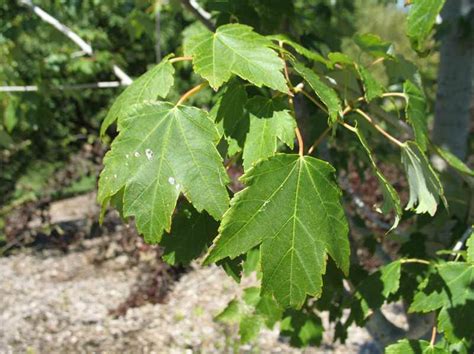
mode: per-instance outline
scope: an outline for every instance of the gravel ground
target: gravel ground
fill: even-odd
[[[83,250],[61,255],[45,251],[41,253],[24,253],[0,259],[0,280],[2,285],[0,289],[0,353],[16,353],[20,352],[37,353],[101,352],[112,353],[186,353],[197,352],[210,353],[254,352],[273,353],[301,353],[301,350],[292,349],[279,339],[277,331],[263,331],[255,343],[239,347],[236,330],[214,322],[213,317],[223,309],[229,301],[241,292],[241,286],[235,283],[217,267],[202,268],[197,266],[191,271],[182,276],[173,288],[165,304],[148,305],[130,309],[124,317],[115,318],[108,313],[125,301],[136,281],[139,270],[138,266],[130,267],[125,256],[118,256],[97,265],[94,261],[99,248],[94,244],[95,240]],[[355,328],[350,331],[347,345],[331,344],[330,334],[325,335],[323,347],[317,349],[306,349],[304,353],[371,353],[370,335],[364,330]]]

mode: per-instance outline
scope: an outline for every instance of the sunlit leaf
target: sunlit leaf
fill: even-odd
[[[138,231],[150,242],[159,242],[163,230],[170,231],[171,218],[178,197],[181,192],[190,200],[198,211],[205,210],[216,219],[220,219],[228,204],[228,195],[225,186],[228,180],[221,158],[215,147],[219,138],[216,128],[205,112],[199,109],[162,102],[137,105],[119,124],[120,133],[112,144],[111,149],[104,158],[104,168],[100,177],[98,199],[103,206],[109,198],[124,187],[123,205],[124,217],[135,216]]]
[[[348,227],[340,201],[340,191],[334,182],[334,170],[328,163],[309,157],[280,154],[258,164],[244,175],[242,180],[248,187],[235,195],[231,203],[231,207],[224,217],[220,229],[220,234],[207,258],[206,263],[215,262],[226,257],[234,258],[261,243],[262,281],[262,290],[271,293],[282,306],[302,307],[307,294],[318,297],[321,293],[322,275],[325,271],[327,252],[334,259],[336,263],[344,272],[348,272],[349,260]]]
[[[259,87],[266,86],[286,93],[288,89],[282,71],[284,67],[283,61],[271,47],[273,43],[268,39],[254,32],[251,27],[239,24],[229,24],[218,27],[215,33],[208,31],[188,38],[184,45],[186,54],[193,56],[194,71],[210,82],[210,86],[216,90],[231,78],[232,74],[237,75]]]

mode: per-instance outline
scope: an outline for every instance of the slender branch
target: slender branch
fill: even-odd
[[[369,116],[366,113],[359,109],[355,109],[354,112],[358,113],[360,115],[364,118],[377,130],[388,139],[395,144],[399,146],[403,146],[403,143],[391,135],[387,132],[381,127]]]
[[[421,264],[428,265],[432,264],[429,261],[421,259],[413,258],[408,258],[406,259],[402,259],[401,258],[400,263],[404,264],[405,263],[416,263]]]
[[[126,83],[118,81],[106,81],[104,82],[91,83],[77,84],[70,84],[54,86],[48,88],[48,89],[66,91],[70,91],[88,89],[93,89],[114,88],[127,85]],[[0,86],[0,92],[34,92],[39,91],[39,87],[35,85],[28,85],[26,86]]]
[[[295,129],[295,131],[298,143],[299,148],[299,152],[298,152],[301,157],[305,156],[304,155],[304,143],[303,138],[301,132],[297,126]]]
[[[54,27],[59,31],[65,35],[72,41],[81,48],[81,50],[89,55],[93,55],[93,50],[90,44],[84,41],[81,37],[48,13],[39,7],[33,4],[31,0],[19,0],[20,3],[27,6],[39,17],[44,21],[48,23]]]
[[[330,131],[331,129],[331,127],[327,127],[321,135],[320,135],[309,149],[308,152],[308,154],[312,154],[318,145],[320,144]]]
[[[436,342],[437,328],[436,323],[432,328],[432,333],[430,342],[430,346],[434,346],[435,342]]]
[[[211,19],[211,14],[202,8],[196,1],[197,0],[181,0],[182,5],[195,15],[196,18],[211,31],[214,32],[215,28],[214,24],[210,21]]]
[[[290,90],[287,94],[291,97],[290,98],[294,96],[292,92],[295,90],[293,85],[290,79],[289,74],[288,67],[285,56],[283,52],[281,52],[280,55],[284,63],[284,72],[285,78],[289,86]],[[282,49],[283,47],[283,42],[281,41],[279,41],[279,45]]]
[[[380,97],[399,97],[404,99],[407,100],[407,96],[403,93],[397,92],[388,92],[390,93],[385,93]]]
[[[345,122],[340,122],[341,125],[347,129],[354,133],[358,133],[357,132],[356,128],[349,124]]]
[[[454,253],[455,252],[460,251],[468,237],[472,234],[473,230],[473,227],[471,226],[466,229],[466,230],[463,234],[460,240],[459,239],[453,248]],[[459,259],[460,253],[458,253],[455,257],[454,261],[455,260],[456,261]]]
[[[373,66],[384,61],[385,59],[386,58],[382,57],[380,58],[379,58],[374,61],[369,65],[372,66]]]
[[[176,57],[169,60],[170,63],[173,63],[183,61],[192,61],[193,58],[190,56],[182,56],[180,57]]]
[[[39,17],[45,22],[49,24],[68,37],[72,41],[81,48],[81,50],[90,56],[93,54],[93,49],[91,45],[84,41],[81,37],[48,13],[39,7],[33,4],[31,0],[19,0],[20,3],[27,6]],[[121,68],[116,65],[113,66],[114,73],[122,82],[125,85],[130,85],[133,81]]]
[[[301,89],[301,90],[297,91],[301,93],[306,97],[319,108],[326,113],[328,113],[328,110],[318,101],[308,93],[305,91]]]
[[[209,83],[205,82],[198,85],[188,91],[184,94],[182,96],[178,101],[175,106],[179,106],[180,105],[190,97],[196,94],[208,86],[208,84]]]

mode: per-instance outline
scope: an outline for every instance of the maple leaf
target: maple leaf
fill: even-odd
[[[311,157],[286,154],[279,154],[259,163],[245,174],[242,180],[248,187],[235,195],[231,202],[231,207],[224,216],[219,230],[220,234],[216,240],[207,258],[206,263],[215,262],[226,257],[234,258],[261,243],[262,290],[273,294],[276,300],[283,306],[302,307],[307,294],[318,297],[321,293],[322,276],[325,272],[327,252],[329,253],[339,267],[347,274],[349,266],[349,256],[348,227],[340,200],[340,191],[334,182],[334,169],[328,163]]]
[[[198,211],[205,210],[216,219],[220,219],[228,205],[228,195],[225,186],[229,181],[220,156],[215,146],[219,139],[219,135],[213,123],[206,112],[196,108],[184,106],[178,106],[165,102],[157,102],[138,105],[123,119],[119,127],[121,131],[112,144],[111,149],[104,158],[104,168],[100,177],[98,199],[103,206],[115,194],[124,188],[123,203],[124,217],[135,216],[138,231],[144,235],[148,242],[159,242],[163,230],[170,231],[171,218],[178,196],[182,191]]]
[[[102,124],[100,133],[102,137],[110,125],[124,117],[127,113],[134,105],[148,101],[155,101],[158,97],[165,98],[168,94],[170,89],[174,83],[174,67],[166,57],[157,65],[138,78],[119,95],[109,110]]]
[[[271,47],[274,46],[270,40],[254,32],[251,27],[240,24],[227,24],[217,28],[215,34],[207,30],[186,39],[184,45],[186,54],[193,57],[194,71],[210,82],[210,86],[216,90],[224,83],[230,79],[233,73],[259,87],[264,86],[286,93],[288,89],[282,71],[285,63]]]
[[[269,99],[262,96],[256,96],[249,100],[246,107],[250,115],[250,122],[249,131],[246,137],[243,154],[243,163],[245,171],[261,159],[265,159],[275,154],[278,149],[278,141],[281,141],[291,148],[294,146],[294,142],[296,123],[285,104],[284,98]]]

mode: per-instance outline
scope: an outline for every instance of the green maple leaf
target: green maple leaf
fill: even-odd
[[[321,319],[314,313],[290,310],[285,313],[286,317],[281,321],[281,335],[284,337],[288,337],[291,345],[296,347],[317,346],[321,344],[324,331]]]
[[[254,32],[251,27],[239,24],[228,24],[218,27],[215,33],[208,31],[189,37],[184,43],[186,55],[193,56],[194,71],[209,81],[210,86],[216,90],[224,83],[230,79],[232,74],[237,75],[259,87],[264,86],[286,93],[288,89],[282,71],[285,63],[271,47],[274,46],[270,40]]]
[[[436,212],[440,197],[446,206],[447,203],[444,197],[444,191],[441,182],[416,142],[409,141],[404,143],[401,150],[402,160],[407,176],[409,185],[410,197],[409,201],[406,207],[407,210],[414,208],[416,213],[420,214],[428,212],[432,217]]]
[[[341,102],[335,90],[333,89],[323,82],[315,72],[299,63],[294,63],[294,68],[309,84],[313,90],[327,108],[329,112],[330,123],[334,124],[337,122],[337,118],[340,112],[342,111]]]
[[[165,248],[162,257],[169,265],[182,265],[187,266],[204,252],[210,244],[213,238],[217,233],[218,223],[206,213],[197,213],[195,209],[187,203],[178,207],[178,213],[173,218],[173,226],[171,232],[163,236],[160,245]]]
[[[174,83],[174,68],[167,58],[148,71],[138,78],[119,95],[109,110],[107,115],[102,124],[100,134],[104,135],[108,127],[116,121],[124,117],[133,105],[149,101],[155,101],[158,97],[165,98],[168,94],[170,89]]]
[[[268,158],[276,153],[278,148],[278,140],[284,143],[292,149],[294,145],[296,122],[286,107],[285,102],[283,98],[270,99],[262,96],[257,96],[249,100],[246,107],[250,115],[250,122],[249,131],[246,137],[243,154],[243,164],[246,171],[259,160]]]
[[[406,81],[404,84],[404,92],[407,98],[406,111],[406,117],[411,126],[413,127],[415,139],[422,151],[426,151],[428,143],[428,132],[426,111],[427,109],[425,96],[420,88],[410,81]]]
[[[446,0],[414,0],[407,19],[407,35],[410,39],[412,45],[414,49],[419,51],[423,48],[423,43],[428,37],[435,23],[436,19]]]
[[[276,322],[280,320],[283,312],[283,310],[275,301],[271,296],[260,294],[260,288],[254,287],[244,289],[242,300],[234,299],[230,301],[224,310],[214,318],[218,321],[230,324],[239,324],[239,333],[241,338],[241,342],[245,343],[250,341],[257,337],[261,329],[265,324],[268,328],[272,328]]]
[[[179,195],[182,191],[198,211],[205,210],[216,219],[220,219],[228,205],[228,195],[226,189],[228,178],[220,156],[215,147],[219,139],[219,135],[213,123],[206,112],[192,107],[178,106],[165,102],[152,103],[137,105],[119,124],[120,133],[112,144],[111,149],[104,158],[104,168],[100,177],[98,199],[101,204],[105,206],[110,198],[123,188],[123,212],[125,217],[135,216],[138,231],[150,242],[159,242],[163,230],[170,230],[172,214]]]
[[[469,176],[470,176],[474,177],[474,171],[470,168],[462,161],[448,150],[440,147],[435,147],[436,152],[452,167],[458,171]]]
[[[360,141],[368,156],[374,172],[379,182],[382,192],[384,198],[383,203],[381,207],[381,211],[385,214],[391,211],[395,212],[395,219],[389,232],[397,227],[402,215],[402,210],[399,195],[383,174],[381,173],[376,164],[372,153],[370,149],[365,137],[360,129],[356,127],[356,133]]]
[[[438,327],[439,331],[444,332],[448,340],[452,342],[458,341],[462,339],[474,340],[474,306],[474,265],[472,264],[457,262],[449,262],[437,266],[426,282],[422,284],[419,290],[416,294],[410,308],[410,312],[428,312],[440,309],[438,316]]]
[[[321,294],[322,276],[325,272],[327,253],[333,258],[338,266],[347,274],[349,266],[349,256],[348,227],[340,200],[340,191],[334,181],[334,169],[326,162],[310,157],[300,157],[296,155],[279,154],[261,162],[247,172],[241,179],[248,187],[235,195],[231,203],[231,207],[225,214],[220,227],[220,233],[206,259],[206,263],[215,262],[226,257],[234,258],[261,243],[262,290],[273,294],[276,300],[283,306],[301,307],[307,295],[317,296]]]
[[[385,350],[385,354],[447,354],[447,351],[441,346],[430,345],[430,342],[423,340],[413,340],[403,339],[394,344],[388,346]]]
[[[283,43],[293,48],[295,52],[305,57],[310,60],[321,63],[327,66],[331,64],[323,56],[316,52],[312,51],[308,49],[284,35],[271,35],[266,37],[272,40]]]
[[[369,102],[383,94],[383,87],[372,75],[365,67],[358,65],[357,64],[356,68],[364,86],[364,96],[368,102]]]
[[[390,57],[390,51],[392,51],[392,44],[389,42],[383,40],[377,35],[369,33],[363,34],[358,34],[354,36],[354,41],[359,47],[363,51],[368,53],[377,58],[381,57],[386,58]]]
[[[362,326],[364,321],[370,314],[370,310],[374,310],[380,308],[389,295],[397,292],[400,286],[401,266],[401,261],[395,261],[383,267],[363,280],[357,287],[357,289],[352,307],[352,314],[355,318],[357,323]]]

